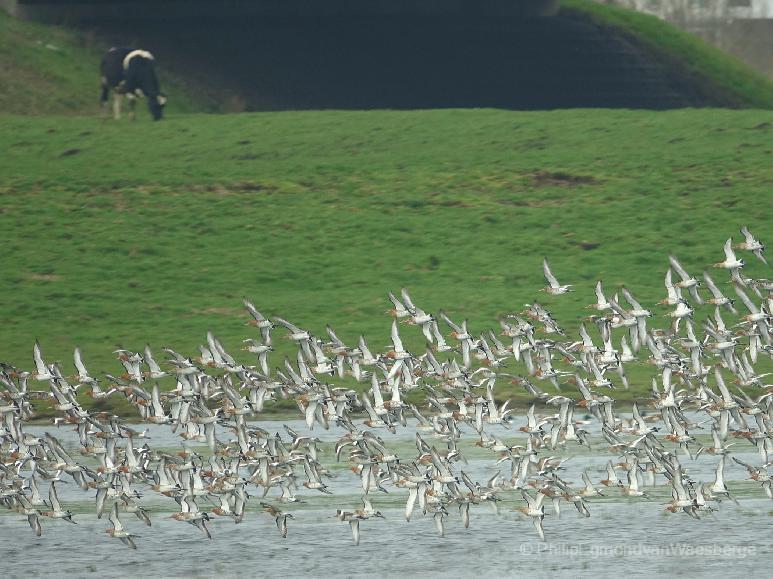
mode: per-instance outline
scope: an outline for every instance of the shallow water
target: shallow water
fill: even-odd
[[[63,506],[76,512],[77,525],[43,519],[43,537],[35,538],[22,515],[0,511],[0,556],[3,578],[58,575],[116,577],[141,574],[154,577],[273,576],[445,576],[478,577],[519,575],[561,577],[589,573],[594,575],[707,576],[756,574],[769,567],[773,535],[773,504],[757,483],[745,481],[746,471],[729,460],[725,475],[741,506],[726,501],[697,521],[683,514],[664,513],[662,503],[669,501],[669,486],[645,487],[652,499],[630,499],[611,489],[605,497],[589,500],[590,518],[584,518],[564,502],[559,519],[546,500],[545,543],[540,542],[529,520],[513,510],[522,503],[519,493],[503,492],[498,515],[490,505],[472,506],[470,529],[464,529],[455,508],[450,508],[444,538],[438,537],[433,519],[416,510],[410,523],[402,518],[407,491],[389,487],[389,494],[371,493],[371,501],[386,517],[361,522],[361,545],[353,546],[349,525],[334,518],[335,509],[357,509],[361,494],[358,478],[336,463],[330,445],[342,432],[332,429],[313,433],[326,442],[323,461],[336,475],[328,482],[334,497],[301,488],[305,503],[281,506],[293,514],[287,539],[281,538],[271,517],[259,510],[260,497],[253,496],[242,524],[215,518],[209,525],[213,538],[209,541],[193,526],[168,518],[176,503],[147,491],[140,502],[151,511],[152,527],[146,527],[130,514],[120,516],[126,528],[139,535],[135,552],[103,533],[110,523],[94,515],[93,492],[85,493],[73,484],[58,485]],[[571,457],[560,476],[579,485],[581,472],[587,467],[594,482],[600,481],[607,460],[617,460],[600,442],[592,454],[575,446],[560,455]],[[469,463],[455,465],[482,483],[497,471],[495,454],[470,446],[476,437],[467,431],[462,448]],[[697,462],[679,457],[694,480],[712,481],[718,458],[704,455]],[[416,452],[411,428],[394,435],[379,433],[398,455],[414,456]],[[174,449],[181,440],[163,427],[150,427],[152,447]],[[63,428],[27,427],[29,433],[38,435],[48,430],[73,449],[77,444],[76,434]],[[753,447],[744,441],[733,455],[753,464],[761,462]],[[510,431],[500,428],[494,433],[506,440],[517,440],[518,420]],[[260,421],[261,428],[284,434],[281,421]],[[285,421],[300,433],[307,431],[302,421]]]

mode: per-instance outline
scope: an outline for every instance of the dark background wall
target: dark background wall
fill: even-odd
[[[329,14],[393,14],[397,13],[426,14],[446,14],[462,12],[469,12],[526,16],[543,16],[556,13],[560,0],[0,0],[0,6],[22,17],[50,20],[79,21],[110,18],[133,19],[203,17],[227,17],[257,15],[282,15],[303,16]]]
[[[171,28],[165,23],[146,22],[131,27],[122,22],[101,22],[98,33],[113,43],[148,47],[174,73],[226,90],[234,110],[267,110],[303,108],[396,108],[495,107],[519,109],[544,109],[568,107],[600,107],[665,108],[704,104],[701,96],[693,94],[683,79],[669,77],[669,71],[634,44],[572,14],[536,19],[496,16],[471,12],[463,14],[429,15],[412,14],[297,17],[251,17],[239,19],[190,20],[182,27]]]
[[[224,111],[339,108],[344,109],[476,107],[543,109],[578,107],[666,108],[707,105],[706,97],[631,40],[602,29],[579,14],[563,11],[548,17],[535,17],[535,8],[555,6],[555,2],[509,0],[381,0],[370,3],[363,0],[293,0],[254,2],[188,3],[162,0],[131,2],[132,10],[145,6],[144,18],[124,17],[95,12],[79,24],[108,44],[141,47],[152,51],[164,70],[191,81],[193,87],[209,87]],[[265,11],[266,6],[302,6],[304,2],[326,7],[324,11],[288,13]],[[352,5],[391,7],[392,11],[364,13],[360,10],[329,10]],[[199,13],[191,7],[219,6],[223,11]],[[152,16],[160,5],[176,16]],[[248,7],[263,7],[256,11],[244,11]]]

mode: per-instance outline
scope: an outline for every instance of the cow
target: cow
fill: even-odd
[[[101,61],[100,69],[101,77],[101,105],[105,111],[110,91],[113,90],[113,115],[116,120],[120,118],[122,96],[126,96],[129,102],[130,112],[130,118],[135,119],[136,98],[147,97],[150,112],[154,120],[160,120],[163,115],[163,110],[167,100],[165,95],[161,92],[154,68],[154,58],[151,52],[124,47],[113,47],[105,53]]]

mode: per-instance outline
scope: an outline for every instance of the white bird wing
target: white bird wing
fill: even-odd
[[[165,415],[163,407],[161,403],[160,398],[159,388],[157,382],[153,386],[151,396],[151,402],[154,412],[154,416],[161,417]]]
[[[152,373],[161,373],[163,372],[158,364],[154,358],[151,350],[150,349],[149,345],[146,345],[144,352],[145,356],[145,361]]]
[[[389,299],[394,306],[395,311],[398,317],[404,317],[410,314],[410,313],[403,303],[390,291],[388,294]]]
[[[625,298],[629,303],[632,307],[638,310],[642,310],[643,309],[639,302],[634,298],[627,288],[623,287],[622,292]]]
[[[397,321],[393,320],[391,331],[391,336],[395,352],[403,352],[405,351],[401,340],[398,331]]]
[[[715,369],[715,373],[717,385],[725,402],[733,402],[733,399],[725,383],[720,371],[718,367]]]
[[[188,502],[188,498],[186,495],[180,502],[180,512],[183,513],[187,513],[191,512],[191,507],[189,503]]]
[[[549,284],[553,288],[557,288],[561,286],[558,281],[551,271],[548,263],[546,258],[543,258],[543,272],[545,277]]]
[[[108,517],[109,521],[113,524],[114,531],[123,531],[124,528],[119,518],[118,503],[114,501],[113,507]]]
[[[724,475],[725,455],[721,455],[718,464],[717,464],[715,480],[715,485],[720,488],[725,488]]]
[[[638,467],[635,466],[628,471],[628,485],[631,491],[639,491],[638,474]]]
[[[363,404],[369,416],[372,421],[380,421],[379,417],[376,413],[366,391],[362,396]]]
[[[399,381],[394,379],[391,383],[391,401],[398,404],[402,403],[401,395],[399,387]]]
[[[126,446],[125,453],[127,466],[131,468],[135,468],[139,466],[139,462],[136,454],[134,450],[131,437],[129,439]]]
[[[583,396],[584,399],[588,401],[592,401],[593,397],[590,391],[584,381],[579,375],[575,375],[576,383],[577,381],[577,386]]]
[[[49,501],[52,507],[53,511],[58,512],[62,510],[58,497],[55,484],[54,482],[51,482],[49,490]]]
[[[479,343],[480,347],[483,351],[487,359],[492,362],[496,362],[496,358],[491,350],[489,345],[484,336],[481,334]]]
[[[627,341],[625,336],[622,336],[621,341],[621,349],[623,350],[623,354],[626,356],[633,356],[633,353]]]
[[[737,259],[732,247],[732,238],[728,238],[724,245],[724,253],[727,261],[735,262]]]
[[[588,333],[584,323],[581,323],[579,332],[584,346],[590,348],[594,347],[592,339]]]
[[[417,487],[409,488],[409,494],[405,509],[405,517],[406,521],[410,521],[411,516],[414,508],[415,503],[418,497],[418,493],[419,491]]]
[[[638,403],[634,402],[632,410],[633,417],[642,429],[646,429],[646,424],[638,409]]]
[[[538,533],[540,540],[544,541],[545,539],[544,533],[543,522],[542,518],[538,517],[532,517],[533,524]]]
[[[756,241],[754,237],[751,233],[746,226],[742,226],[741,230],[740,231],[744,237],[747,244],[752,244]]]
[[[48,375],[49,373],[48,369],[43,360],[42,355],[41,349],[38,341],[35,340],[33,351],[33,356],[37,371],[38,374],[43,375]]]
[[[432,334],[431,322],[426,322],[421,324],[421,329],[423,334],[429,343],[433,343],[434,338]],[[421,310],[417,310],[417,316],[425,316],[426,314]]]
[[[258,322],[265,321],[265,317],[260,313],[250,301],[245,298],[243,301],[244,305],[252,317]]]
[[[749,311],[753,314],[758,314],[760,309],[755,305],[744,291],[736,285],[734,285],[737,294]]]
[[[442,476],[452,476],[448,467],[442,460],[434,447],[430,448],[430,454],[432,462],[435,467]]]
[[[28,515],[28,521],[31,527],[34,531],[37,537],[42,536],[42,527],[40,521],[40,517],[36,514]]]
[[[436,320],[431,321],[431,330],[439,349],[447,347],[447,343],[444,338],[440,331]]]
[[[210,330],[206,335],[209,348],[215,364],[219,366],[223,364],[224,360],[219,349],[217,340]]]
[[[83,358],[81,356],[81,349],[76,346],[73,355],[73,360],[75,363],[75,368],[78,372],[78,379],[82,381],[89,380],[90,376],[88,370],[86,370],[86,366],[83,362]]]
[[[463,366],[465,369],[469,369],[472,363],[471,356],[471,345],[469,340],[462,341],[462,346]]]
[[[597,303],[599,306],[603,306],[607,304],[607,300],[603,292],[603,288],[602,281],[598,280],[595,288],[595,292],[597,299]]]
[[[434,519],[437,531],[440,537],[444,537],[444,516],[442,512],[439,511],[434,514]]]
[[[718,431],[716,426],[714,426],[711,433],[712,437],[713,444],[715,449],[717,449],[721,448],[722,444],[722,442],[719,437],[719,431]]]
[[[680,289],[676,287],[673,283],[672,278],[672,270],[670,267],[667,271],[665,278],[665,286],[667,290],[668,298],[673,301],[675,301],[681,298],[681,294]]]
[[[43,501],[40,496],[39,485],[38,487],[37,479],[34,474],[29,478],[30,483],[31,497],[35,504],[39,504]],[[33,472],[36,472],[37,467],[32,468]]]
[[[62,446],[60,442],[54,437],[47,434],[47,439],[54,453],[58,455],[61,460],[66,463],[70,466],[74,466],[75,462]],[[56,493],[55,489],[53,493]]]
[[[329,363],[329,361],[327,357],[322,350],[319,344],[315,339],[311,343],[311,347],[313,351],[315,359],[315,363],[319,365],[323,365]]]
[[[371,390],[373,394],[374,401],[375,407],[383,408],[384,404],[383,397],[380,389],[378,377],[375,371],[372,375],[372,381]]]
[[[353,518],[349,520],[349,522],[354,542],[355,545],[359,545],[360,540],[359,519]]]
[[[607,474],[607,479],[610,481],[616,482],[618,480],[612,464],[609,460],[606,466]]]
[[[369,512],[374,512],[375,509],[374,509],[370,500],[367,496],[363,496],[362,499],[363,503],[364,511]]]
[[[333,329],[330,325],[326,325],[326,330],[332,341],[337,347],[345,347],[345,345],[341,339],[337,336]]]
[[[669,260],[672,266],[682,279],[683,280],[687,280],[691,278],[684,269],[679,262],[673,255],[669,255]]]
[[[198,513],[199,511],[199,506],[196,502],[196,497],[192,495],[191,495],[187,497],[188,503],[188,509],[189,507],[191,513]],[[191,475],[191,481],[193,481],[193,477]]]
[[[768,263],[764,256],[763,257],[764,246],[759,240],[755,239],[749,230],[745,226],[741,228],[741,233],[744,235],[747,246],[753,251],[754,255],[767,265]]]
[[[171,481],[167,473],[166,466],[166,458],[162,457],[160,460],[155,472],[157,473],[158,479],[159,484],[163,486],[171,486]]]
[[[585,490],[588,491],[595,491],[595,488],[590,479],[586,470],[582,474],[582,479],[585,484]]]
[[[455,323],[441,310],[439,313],[439,315],[447,325],[453,329],[456,333],[460,334],[464,333],[461,327]]]
[[[401,291],[401,295],[403,299],[405,305],[407,309],[411,314],[415,314],[417,308],[413,303],[406,289],[402,287]]]
[[[609,303],[613,310],[624,319],[628,319],[632,316],[622,308],[614,298],[609,299]]]
[[[293,333],[298,334],[303,332],[299,327],[279,317],[274,317],[272,320],[289,330]]]
[[[720,299],[724,298],[724,296],[707,272],[704,272],[703,276],[707,286],[709,290],[715,298]]]
[[[536,428],[537,421],[535,415],[535,406],[533,403],[529,408],[527,412],[527,423],[529,428],[532,429]]]

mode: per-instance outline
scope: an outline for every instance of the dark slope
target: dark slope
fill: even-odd
[[[175,33],[165,24],[144,24],[128,31],[121,25],[102,24],[102,34],[113,43],[140,43],[154,51],[167,67],[202,84],[212,86],[231,107],[256,110],[337,108],[348,109],[394,108],[493,107],[516,109],[544,109],[574,107],[674,108],[688,106],[736,106],[694,81],[683,80],[671,61],[664,63],[630,36],[599,25],[579,11],[565,11],[557,17],[537,20],[495,19],[488,17],[387,16],[296,20],[189,21]]]

